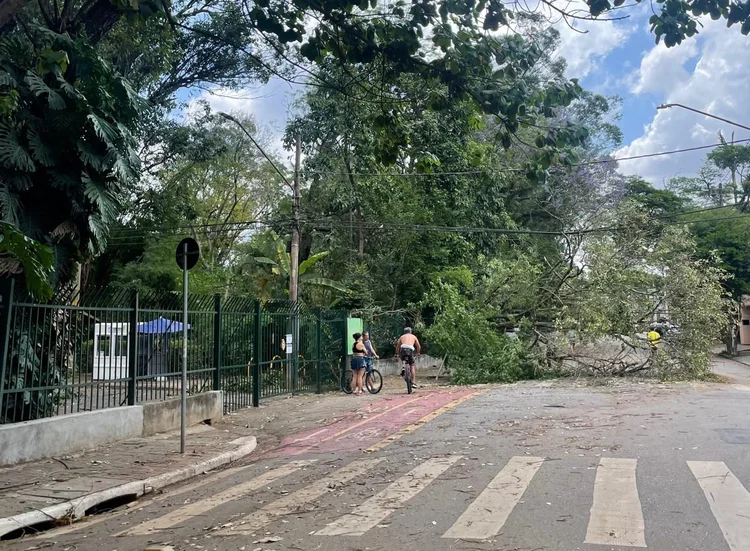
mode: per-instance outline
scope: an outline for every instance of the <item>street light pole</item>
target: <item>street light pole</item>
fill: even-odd
[[[656,110],[662,110],[674,107],[678,107],[687,110],[703,115],[707,117],[716,119],[731,125],[733,125],[750,131],[750,127],[746,126],[730,120],[681,104],[677,103],[671,103],[669,104],[663,104],[658,106]]]

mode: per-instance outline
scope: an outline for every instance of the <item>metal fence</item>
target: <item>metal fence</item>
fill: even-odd
[[[43,304],[13,292],[12,281],[6,281],[0,291],[0,423],[11,423],[72,413],[168,399],[179,395],[181,388],[182,350],[182,298],[180,293],[139,293],[133,290],[98,290],[74,297],[57,296]],[[225,412],[258,404],[261,398],[301,391],[320,391],[338,384],[346,354],[346,312],[317,309],[283,301],[263,303],[248,298],[190,295],[188,302],[188,334],[187,393],[194,394],[211,390],[223,390]]]
[[[383,312],[365,310],[352,312],[352,317],[362,317],[364,330],[369,332],[371,340],[377,345],[376,349],[379,355],[384,358],[392,356],[395,352],[395,345],[398,339],[403,333],[404,328],[410,324],[411,314],[407,312]]]

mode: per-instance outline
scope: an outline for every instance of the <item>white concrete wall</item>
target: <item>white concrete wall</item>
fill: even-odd
[[[0,425],[0,467],[45,458],[73,454],[123,440],[178,429],[180,425],[180,399],[107,409],[71,414],[31,421]],[[206,420],[219,420],[223,415],[223,398],[220,390],[187,397],[187,425],[194,425]]]
[[[402,360],[397,360],[393,358],[383,358],[379,360],[374,360],[373,367],[379,370],[382,376],[391,375],[399,375],[403,364]],[[429,356],[430,355],[420,355],[416,357],[415,365],[418,373],[420,369],[433,368],[439,367],[441,364],[441,359]]]
[[[9,465],[44,458],[74,453],[133,437],[141,436],[143,429],[143,410],[141,406],[128,406],[89,412],[71,414],[55,417],[10,424],[0,425],[0,466]]]

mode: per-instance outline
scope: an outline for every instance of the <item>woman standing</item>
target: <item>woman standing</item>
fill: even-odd
[[[356,332],[353,336],[355,341],[352,350],[351,368],[353,372],[352,384],[353,386],[353,394],[360,395],[364,393],[363,384],[366,362],[367,351],[362,340],[362,334]]]
[[[363,343],[365,347],[367,355],[366,356],[366,368],[368,372],[372,369],[373,363],[373,358],[380,359],[370,339],[369,332],[365,331],[363,334]]]

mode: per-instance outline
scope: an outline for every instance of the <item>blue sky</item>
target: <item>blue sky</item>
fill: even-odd
[[[728,29],[724,21],[705,21],[699,35],[671,49],[656,44],[648,28],[649,5],[643,3],[625,11],[631,17],[621,21],[577,22],[575,32],[562,22],[555,24],[561,34],[561,45],[556,55],[566,58],[569,78],[579,78],[585,88],[607,95],[616,94],[623,98],[621,126],[625,139],[623,147],[615,153],[617,158],[717,143],[719,130],[728,138],[735,132],[735,139],[750,138],[750,132],[680,109],[656,111],[656,107],[663,103],[682,103],[750,126],[750,104],[747,100],[750,77],[750,38],[741,35],[737,26]],[[234,98],[199,93],[217,109],[249,112],[268,130],[268,140],[277,150],[281,148],[280,136],[298,90],[278,80],[273,80],[263,87],[232,94]],[[620,171],[629,174],[638,174],[660,187],[672,176],[692,176],[705,160],[705,151],[619,163]]]

